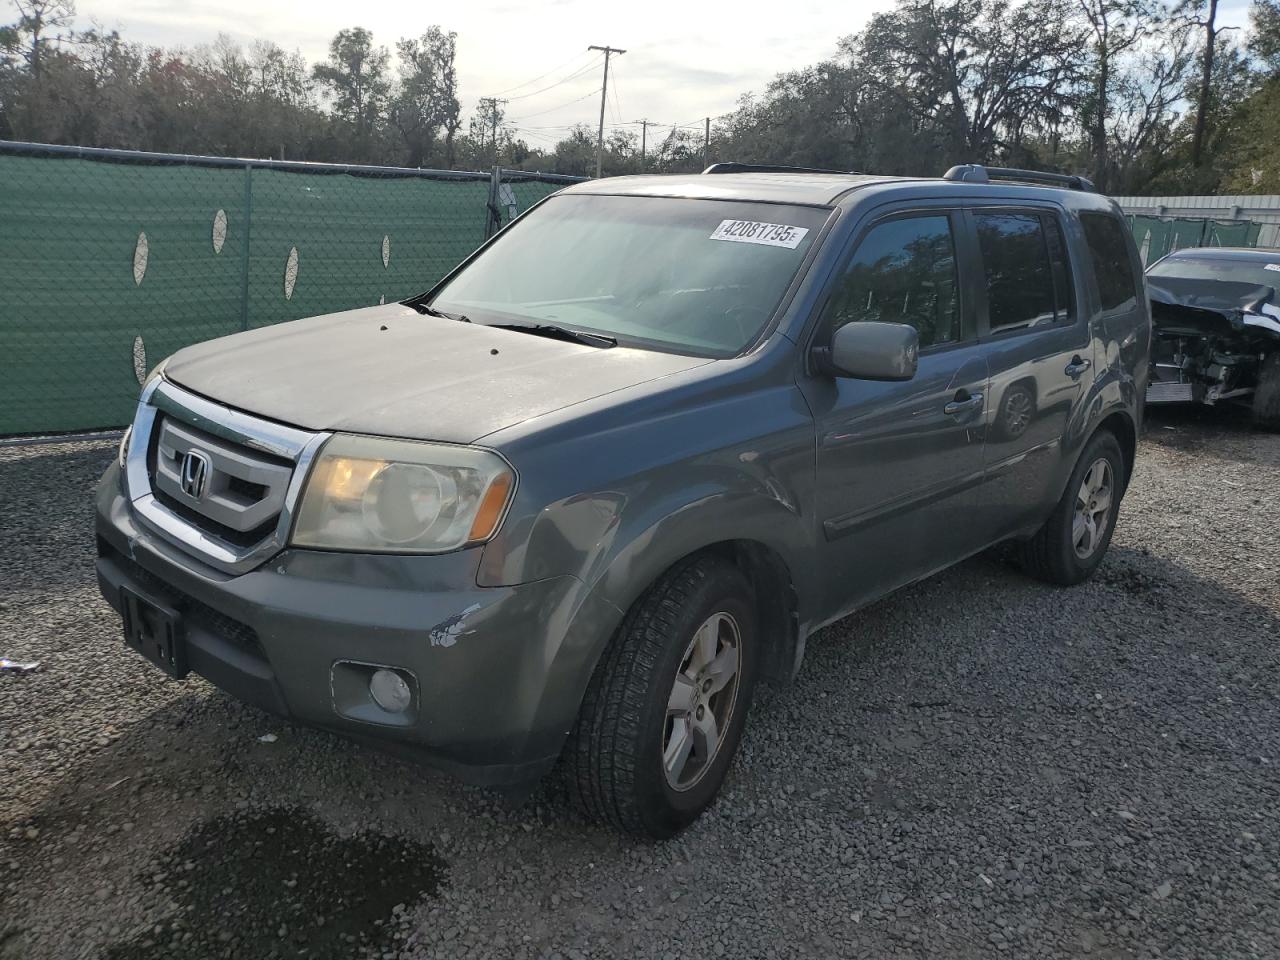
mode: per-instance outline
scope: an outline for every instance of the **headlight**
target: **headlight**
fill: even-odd
[[[326,549],[410,553],[439,553],[487,540],[497,531],[515,487],[515,475],[507,462],[493,452],[462,446],[339,434],[331,438],[321,450],[305,487],[291,539],[298,546]]]

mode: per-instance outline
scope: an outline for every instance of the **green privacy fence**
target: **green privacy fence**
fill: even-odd
[[[505,222],[572,179],[511,171],[481,173],[234,160],[0,143],[0,435],[63,432],[124,425],[130,419],[140,380],[150,365],[185,345],[264,325],[405,298],[428,288]]]
[[[1128,218],[1145,265],[1150,264],[1174,250],[1190,247],[1214,246],[1251,247],[1257,246],[1263,224],[1246,220],[1221,220],[1206,218],[1165,218],[1141,215],[1133,215]]]

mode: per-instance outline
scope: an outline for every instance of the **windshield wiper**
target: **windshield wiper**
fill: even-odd
[[[532,324],[499,323],[486,325],[504,329],[513,330],[584,345],[606,348],[614,347],[618,344],[615,338],[603,335],[584,332],[552,324]]]
[[[410,305],[420,313],[431,316],[469,323],[471,322],[470,318],[461,314],[453,314],[438,310],[426,303],[422,302],[416,302]]]

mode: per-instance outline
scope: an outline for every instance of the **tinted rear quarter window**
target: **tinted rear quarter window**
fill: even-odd
[[[1080,216],[1100,297],[1102,309],[1106,311],[1130,307],[1137,303],[1138,293],[1126,235],[1127,228],[1120,219],[1109,214],[1083,212]]]

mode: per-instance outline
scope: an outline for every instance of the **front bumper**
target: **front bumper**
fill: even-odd
[[[122,586],[181,610],[190,669],[243,701],[293,720],[408,753],[478,784],[512,784],[536,778],[551,769],[574,717],[589,671],[590,626],[578,615],[582,583],[574,577],[560,577],[513,586],[487,588],[476,586],[479,548],[440,556],[382,556],[286,549],[252,571],[234,576],[205,566],[138,524],[120,490],[118,467],[110,467],[97,492],[98,578],[103,597],[120,612]],[[333,687],[334,664],[344,661],[387,665],[414,673],[417,697],[412,724],[394,725],[355,719],[341,713]]]

